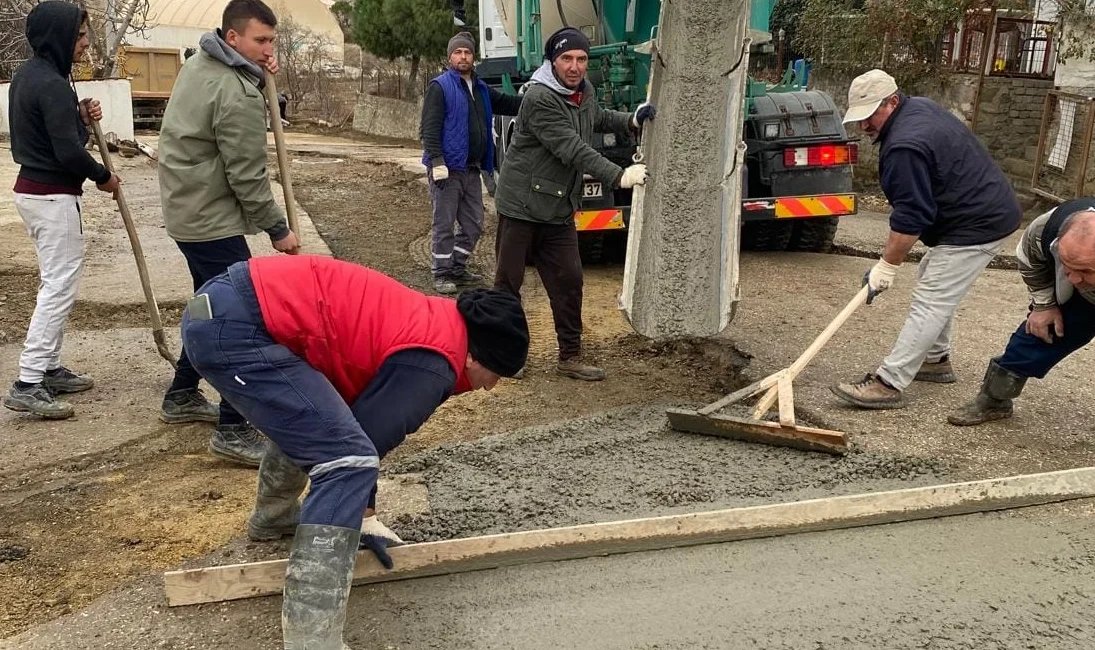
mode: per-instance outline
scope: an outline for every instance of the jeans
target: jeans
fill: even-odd
[[[894,347],[876,372],[886,383],[899,390],[903,390],[909,385],[924,362],[935,362],[951,353],[951,339],[956,310],[976,279],[1002,247],[1003,239],[986,244],[971,246],[940,245],[930,248],[918,265],[916,275],[917,283],[914,289],[909,313]]]
[[[1064,336],[1055,338],[1054,343],[1050,344],[1026,332],[1026,322],[1022,323],[1011,336],[1004,353],[997,361],[998,365],[1023,377],[1044,378],[1051,369],[1070,354],[1088,344],[1095,336],[1095,305],[1074,292],[1073,297],[1060,307],[1064,326]]]

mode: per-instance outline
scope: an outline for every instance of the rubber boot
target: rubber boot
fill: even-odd
[[[300,508],[299,499],[307,483],[307,475],[272,441],[268,441],[258,472],[258,491],[255,506],[247,525],[248,536],[252,541],[261,542],[277,540],[283,537],[293,535],[299,523]]]
[[[284,650],[347,650],[342,641],[342,636],[355,559],[358,550],[361,534],[361,530],[323,525],[303,524],[298,527],[288,561],[283,597],[282,625]]]
[[[970,426],[1011,417],[1013,413],[1013,399],[1021,394],[1027,379],[998,365],[997,359],[990,360],[980,391],[974,400],[960,407],[949,415],[947,419],[950,424],[958,426]]]

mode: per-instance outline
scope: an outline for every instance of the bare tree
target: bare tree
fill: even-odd
[[[329,89],[330,75],[327,69],[334,45],[326,35],[320,34],[297,22],[289,15],[285,15],[279,20],[276,44],[276,54],[280,69],[279,76],[279,87],[287,96],[295,108],[311,96]]]

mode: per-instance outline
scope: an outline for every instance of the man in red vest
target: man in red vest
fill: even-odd
[[[287,570],[283,603],[283,635],[286,648],[342,649],[342,633],[356,550],[368,547],[387,569],[393,566],[386,547],[402,541],[375,518],[374,502],[380,460],[420,426],[451,395],[480,388],[491,390],[502,376],[511,377],[525,365],[529,343],[528,325],[519,299],[507,290],[479,289],[464,292],[455,300],[423,295],[374,270],[324,257],[259,257],[235,265],[203,286],[187,306],[182,323],[183,341],[196,370],[271,441],[260,465],[258,497],[247,528],[251,539],[268,540],[295,534]],[[309,478],[312,486],[302,505],[297,501]]]

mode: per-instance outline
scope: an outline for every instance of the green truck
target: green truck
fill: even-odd
[[[821,91],[807,90],[808,72],[802,63],[790,66],[778,85],[750,79],[746,87],[743,140],[747,146],[746,169],[742,175],[741,248],[748,250],[826,251],[832,244],[839,217],[857,213],[858,199],[852,188],[852,168],[857,158],[857,143],[848,137],[833,99]],[[564,25],[580,28],[592,42],[588,75],[603,106],[628,111],[645,99],[650,67],[650,41],[656,36],[661,0],[479,0],[479,26],[482,57],[476,73],[489,84],[516,93],[542,61],[543,38]],[[630,215],[631,191],[605,187],[598,180],[586,179],[581,207],[575,215],[583,256],[588,261],[622,257]],[[752,52],[772,49],[768,23],[774,0],[750,0],[749,32]],[[593,146],[622,167],[630,163],[637,146],[633,133],[598,134]],[[493,127],[499,166],[504,160],[514,118],[498,116]]]

